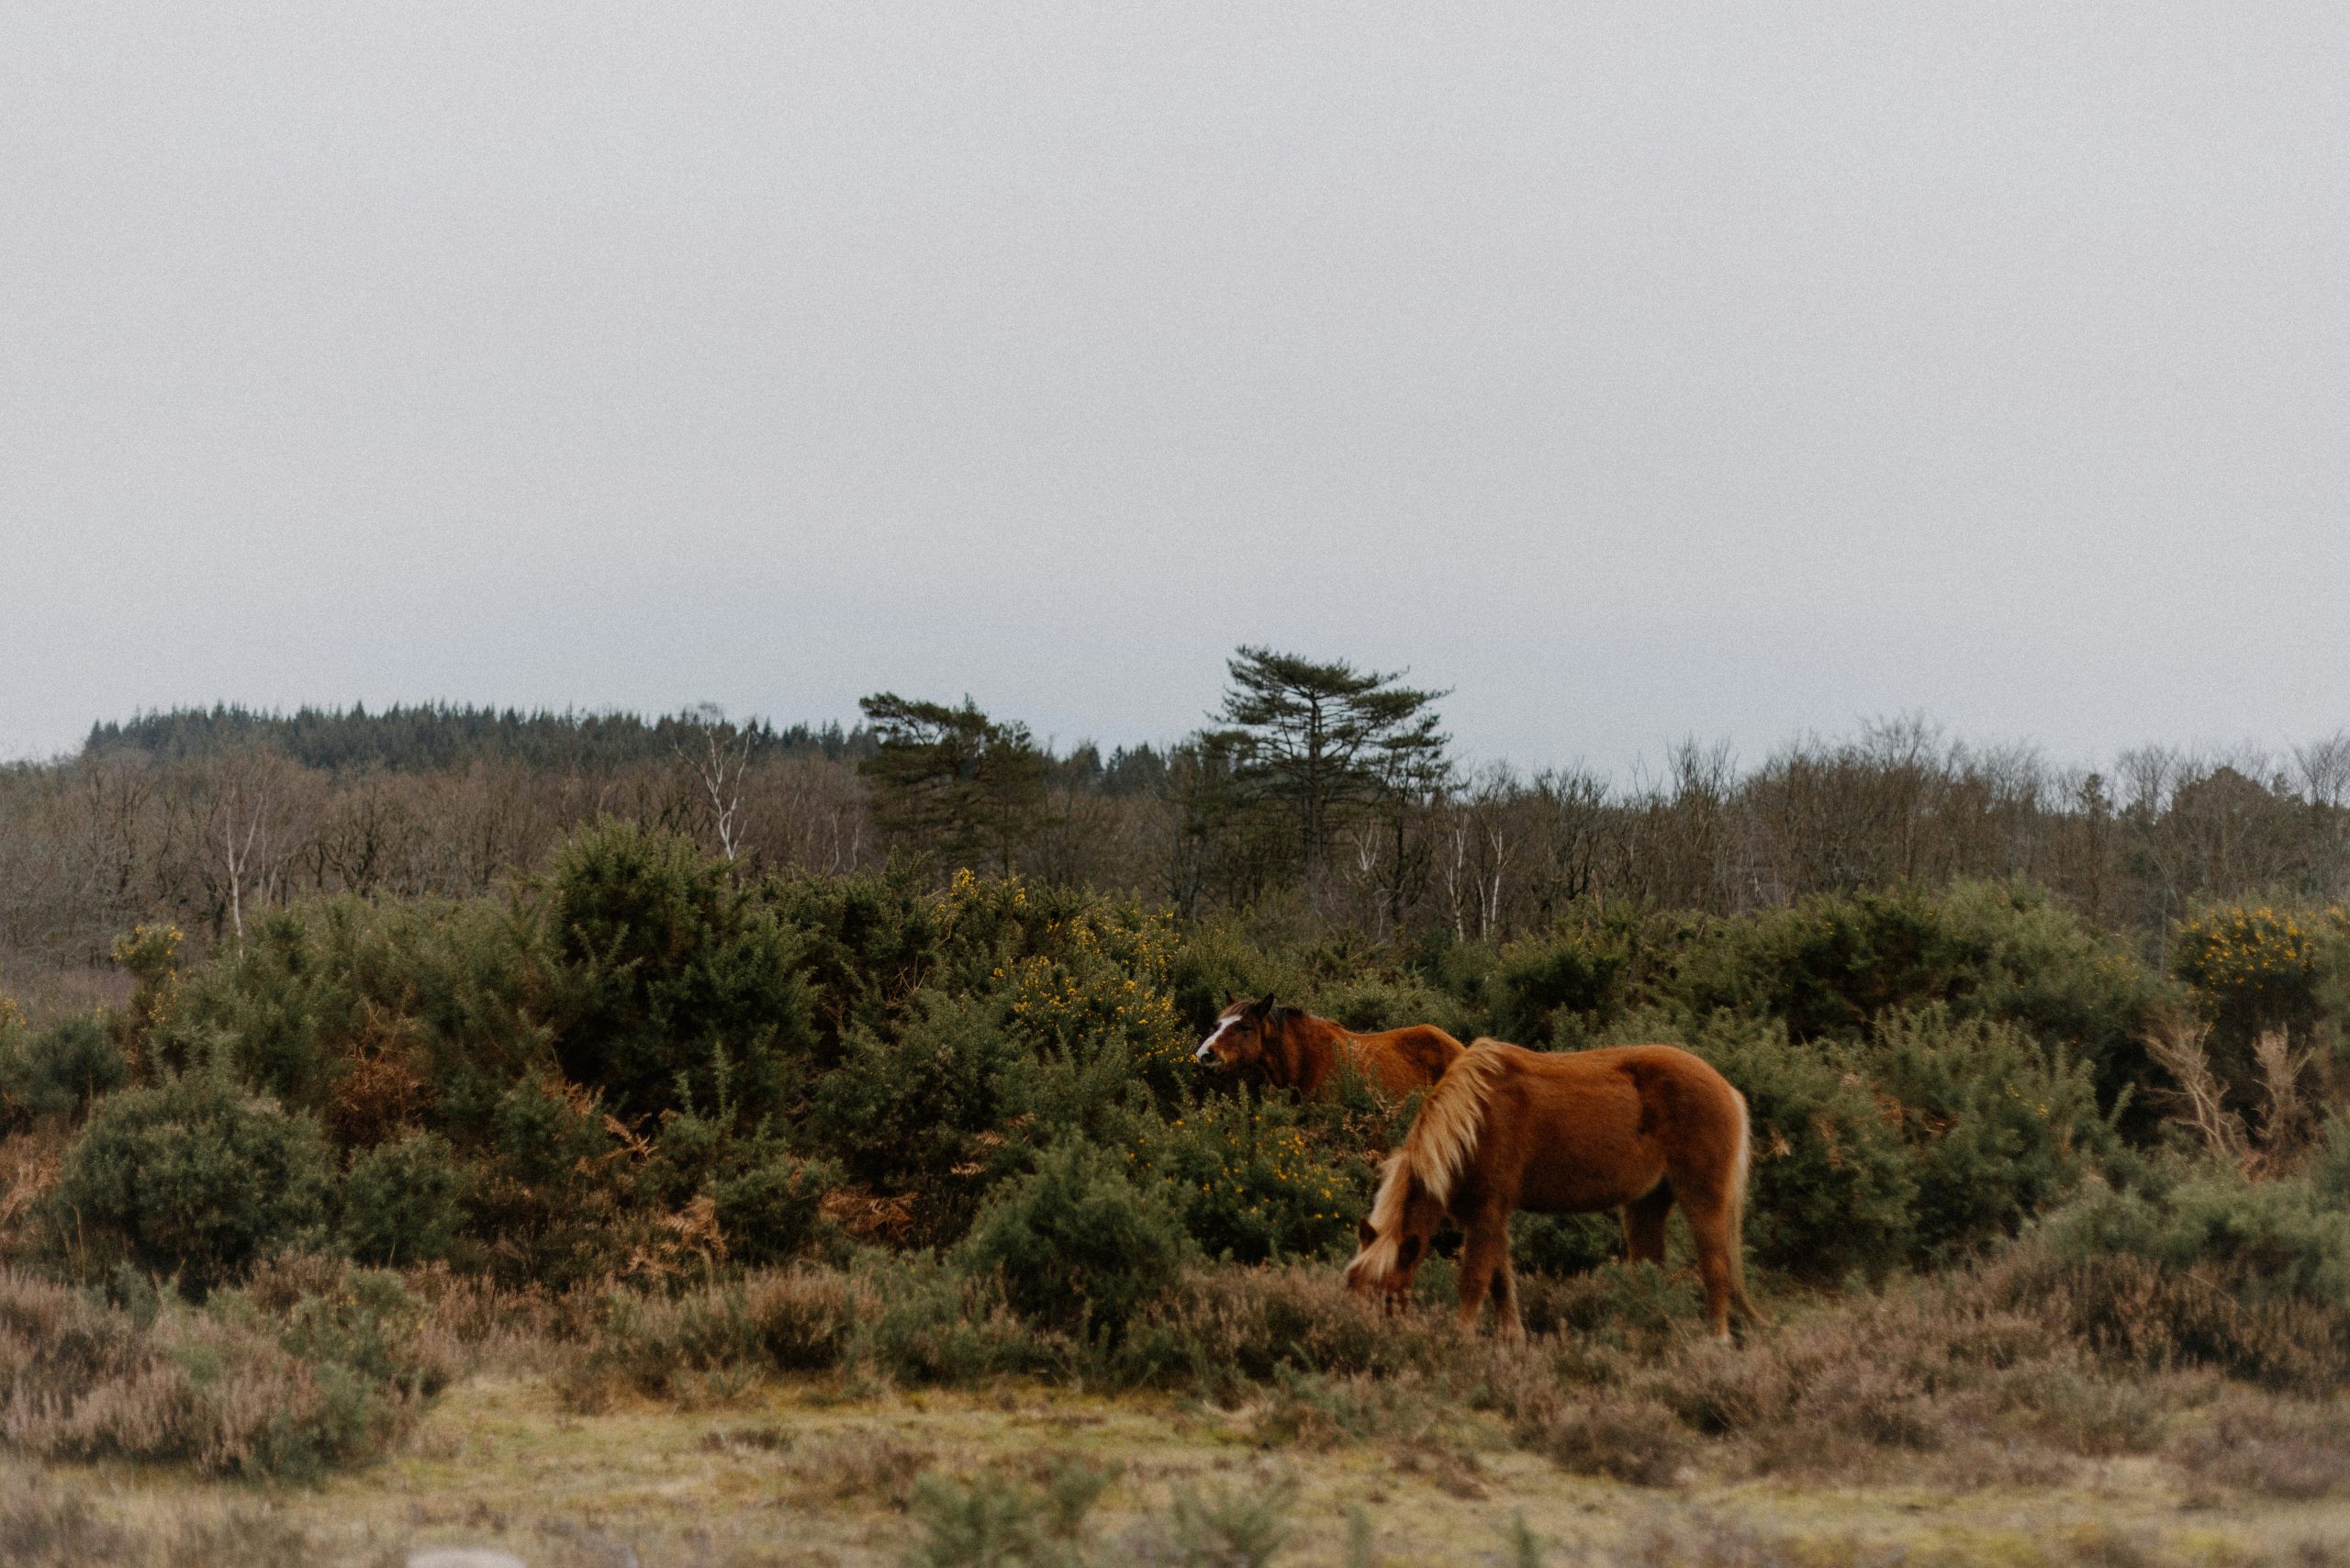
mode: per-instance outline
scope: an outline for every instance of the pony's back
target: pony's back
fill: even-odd
[[[1360,1068],[1387,1093],[1399,1099],[1412,1092],[1433,1087],[1464,1051],[1464,1047],[1447,1032],[1432,1025],[1419,1025],[1380,1033],[1348,1034]]]

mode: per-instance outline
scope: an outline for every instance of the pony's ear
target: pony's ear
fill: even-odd
[[[1372,1245],[1377,1238],[1377,1232],[1369,1218],[1365,1217],[1358,1222],[1358,1236],[1360,1248],[1367,1249]]]
[[[1254,1004],[1254,1011],[1262,1015],[1270,1015],[1277,1009],[1273,997],[1270,993],[1267,993],[1263,998]]]

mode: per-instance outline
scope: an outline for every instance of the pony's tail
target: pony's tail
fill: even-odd
[[[1731,1300],[1742,1316],[1757,1326],[1765,1321],[1745,1293],[1743,1260],[1744,1252],[1743,1224],[1751,1171],[1752,1138],[1751,1114],[1744,1094],[1731,1089],[1738,1106],[1739,1126],[1729,1194],[1729,1271]]]

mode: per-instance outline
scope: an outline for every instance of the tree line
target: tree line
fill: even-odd
[[[2029,879],[2093,921],[2157,949],[2199,901],[2259,897],[2324,905],[2350,896],[2350,732],[2275,754],[2142,747],[2100,770],[2056,766],[2030,750],[1973,748],[1915,719],[1872,724],[1846,740],[1801,739],[1743,768],[1724,745],[1680,745],[1659,773],[1623,783],[1583,768],[1468,767],[1441,726],[1442,692],[1407,686],[1403,675],[1244,646],[1209,723],[1171,745],[1053,751],[1019,722],[960,703],[876,693],[853,728],[740,722],[710,707],[656,717],[422,707],[263,714],[232,708],[163,712],[95,727],[77,756],[0,770],[0,964],[13,971],[94,964],[134,924],[173,921],[199,946],[236,939],[254,910],[330,891],[397,898],[467,897],[543,868],[555,846],[584,824],[617,819],[682,834],[742,868],[847,874],[892,863],[943,881],[958,867],[1131,894],[1188,919],[1242,909],[1301,930],[1377,943],[1511,940],[1598,903],[1725,915],[1784,906],[1806,896],[1978,879]]]

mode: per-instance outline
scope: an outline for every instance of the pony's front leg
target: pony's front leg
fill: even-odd
[[[1512,1342],[1524,1338],[1524,1330],[1516,1294],[1514,1273],[1509,1256],[1505,1231],[1495,1273],[1494,1290],[1496,1332],[1502,1339]]]
[[[1497,1305],[1506,1316],[1504,1333],[1512,1332],[1516,1327],[1515,1288],[1507,1274],[1508,1236],[1505,1218],[1499,1221],[1485,1219],[1470,1224],[1460,1259],[1459,1321],[1463,1332],[1473,1332],[1489,1287],[1498,1286]]]

